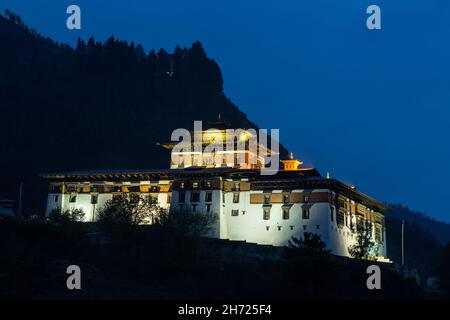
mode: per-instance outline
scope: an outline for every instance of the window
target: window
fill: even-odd
[[[287,194],[283,195],[283,202],[284,204],[288,204],[290,201],[289,196],[290,195]]]
[[[289,207],[282,207],[283,215],[282,214],[283,220],[287,220],[289,219],[290,209]]]
[[[91,197],[91,204],[97,204],[98,202],[98,194],[92,194]]]
[[[270,195],[264,195],[264,204],[270,204]]]
[[[330,221],[334,221],[334,207],[330,206]]]
[[[209,214],[211,208],[211,204],[207,204],[206,206],[206,210]]]
[[[72,193],[71,195],[70,193],[69,202],[71,203],[75,203],[76,201],[77,195],[76,193]]]
[[[223,191],[222,196],[222,202],[225,203],[225,194]]]
[[[206,192],[205,197],[205,202],[212,202],[212,192]]]
[[[67,185],[67,187],[66,187],[68,192],[77,192],[78,190],[78,186],[74,185]]]
[[[234,186],[233,191],[239,191],[240,190],[240,186],[238,182],[234,183]]]
[[[276,227],[278,228],[278,231],[281,231],[281,226]]]
[[[270,218],[270,207],[263,207],[263,219],[265,220],[269,220]]]
[[[316,229],[320,229],[320,225],[316,225]]]
[[[290,230],[294,230],[294,226],[290,226]]]
[[[303,206],[302,209],[302,218],[305,219],[309,219],[310,215],[310,208],[306,206]]]
[[[193,204],[192,207],[192,212],[196,212],[197,206],[197,204]]]
[[[61,193],[61,186],[59,185],[50,185],[50,189],[49,193]]]
[[[199,185],[199,183],[197,182],[193,182],[192,185],[193,190],[194,189],[198,189]]]
[[[231,212],[231,216],[238,216],[239,212],[239,210],[232,210]]]
[[[342,209],[338,209],[336,212],[336,221],[339,227],[340,226],[344,226],[345,222],[345,214],[343,210]]]
[[[375,229],[375,241],[377,242],[381,242],[381,228],[378,226],[376,226]]]
[[[306,230],[307,226],[305,225],[303,225],[303,230]]]
[[[269,231],[270,227],[268,226],[266,226],[266,230]]]
[[[200,193],[198,192],[192,192],[191,195],[191,203],[192,201],[194,203],[199,202],[200,198]]]
[[[180,189],[184,189],[185,187],[185,186],[184,182],[180,182],[180,186],[179,184]]]
[[[239,194],[238,192],[234,192],[233,195],[233,203],[239,203]]]
[[[211,188],[211,181],[206,181],[206,186],[207,188]]]
[[[305,203],[309,202],[309,198],[310,199],[309,195],[305,195],[304,197],[304,201]]]
[[[56,204],[59,200],[59,195],[55,195],[54,197],[54,201]]]
[[[138,186],[129,186],[128,189],[129,192],[136,192],[134,193],[140,192],[140,187]],[[152,188],[154,188],[153,186]]]
[[[180,192],[179,195],[178,203],[182,203],[181,204],[185,202],[185,194],[184,192]]]

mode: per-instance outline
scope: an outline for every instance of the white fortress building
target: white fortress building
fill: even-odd
[[[383,260],[386,255],[386,234],[384,212],[389,208],[382,203],[337,180],[321,176],[317,169],[302,167],[302,162],[294,159],[291,152],[290,159],[281,161],[283,167],[274,175],[261,175],[260,169],[264,164],[257,155],[257,164],[244,166],[231,163],[202,163],[198,166],[174,164],[172,160],[170,169],[158,170],[124,170],[110,171],[106,170],[47,174],[42,175],[50,184],[46,213],[47,217],[55,208],[65,210],[73,208],[82,209],[86,215],[84,221],[95,221],[98,210],[116,195],[127,193],[145,194],[155,199],[160,206],[168,209],[183,208],[194,212],[213,213],[217,218],[215,227],[211,236],[222,239],[237,240],[266,245],[285,246],[292,237],[302,238],[305,232],[318,234],[334,255],[349,256],[348,248],[356,239],[355,225],[362,219],[372,225],[373,240],[378,244],[379,259]],[[211,138],[211,131],[204,131],[203,140],[205,145]],[[226,135],[226,130],[218,128],[213,135]],[[163,143],[162,146],[170,149],[174,148],[174,143]],[[196,156],[193,151],[183,156]],[[249,158],[249,148],[244,152]],[[243,134],[249,136],[248,130]]]

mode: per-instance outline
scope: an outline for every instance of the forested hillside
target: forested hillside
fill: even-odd
[[[104,44],[91,38],[86,41],[79,40],[75,49],[42,36],[25,25],[17,15],[7,12],[0,18],[0,122],[1,149],[0,164],[0,196],[16,198],[20,181],[24,181],[25,213],[40,213],[45,200],[45,184],[37,178],[38,173],[63,170],[122,168],[168,168],[170,155],[155,143],[170,140],[171,131],[176,128],[192,128],[194,120],[213,121],[220,113],[225,122],[236,128],[257,128],[224,94],[221,70],[215,61],[207,56],[200,42],[194,42],[190,48],[176,47],[170,55],[165,49],[145,51],[141,45],[118,40],[111,36]]]

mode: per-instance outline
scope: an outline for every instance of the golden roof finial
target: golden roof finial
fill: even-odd
[[[289,160],[281,160],[284,166],[284,170],[287,171],[301,170],[298,168],[303,162],[300,161],[295,159],[292,150],[290,153]]]

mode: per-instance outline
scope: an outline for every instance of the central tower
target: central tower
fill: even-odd
[[[252,129],[233,129],[223,122],[219,114],[218,121],[208,123],[208,129],[198,128],[196,121],[194,125],[194,130],[186,131],[186,135],[182,135],[184,141],[176,142],[160,143],[165,148],[171,150],[171,169],[182,169],[190,167],[217,168],[223,167],[245,169],[259,169],[264,167],[266,163],[266,158],[273,153],[271,149],[267,147],[267,136],[262,137],[263,141],[261,143],[261,132],[258,140],[258,134],[256,130]]]

